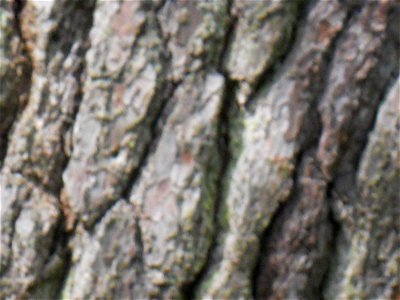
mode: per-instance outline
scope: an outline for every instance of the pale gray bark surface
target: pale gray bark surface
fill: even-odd
[[[400,223],[399,96],[400,4],[394,0],[381,1],[333,0],[326,1],[244,0],[188,1],[175,0],[131,1],[43,1],[1,0],[0,32],[0,148],[1,245],[0,299],[395,299],[399,297]]]

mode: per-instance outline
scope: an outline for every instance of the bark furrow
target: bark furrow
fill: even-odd
[[[400,90],[400,4],[395,0],[373,1],[332,0],[328,1],[165,0],[121,1],[70,1],[0,0],[0,178],[1,226],[0,299],[393,299],[399,296],[400,224],[399,106]]]
[[[94,4],[92,0],[82,5],[65,1],[54,4],[27,2],[19,14],[20,28],[33,67],[30,94],[26,106],[16,124],[9,142],[8,150],[1,173],[2,228],[1,245],[2,270],[4,283],[3,296],[8,297],[12,294],[22,297],[55,297],[60,281],[60,276],[67,250],[63,238],[63,213],[59,195],[62,185],[62,173],[68,160],[68,155],[65,150],[66,134],[72,123],[81,99],[81,77],[84,67],[84,55],[87,48],[86,39],[91,23],[91,14]],[[68,32],[68,39],[60,41],[54,38],[60,30]],[[16,286],[12,283],[14,277],[20,283]]]
[[[18,112],[22,111],[27,103],[31,83],[32,65],[25,39],[22,33],[21,24],[21,11],[24,5],[23,1],[13,1],[15,2],[0,1],[0,8],[2,17],[0,27],[0,42],[2,49],[0,53],[0,153],[0,170],[3,166],[4,158],[6,154],[8,146],[9,133],[18,116]]]

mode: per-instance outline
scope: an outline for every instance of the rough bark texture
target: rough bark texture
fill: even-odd
[[[1,246],[0,299],[399,299],[400,217],[399,96],[400,2],[393,0],[370,1],[342,0],[316,1],[252,0],[186,1],[181,0],[105,1],[48,1],[0,0],[0,148]]]

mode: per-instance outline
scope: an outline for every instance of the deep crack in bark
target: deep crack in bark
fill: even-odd
[[[343,22],[342,29],[335,35],[326,55],[323,56],[321,66],[326,70],[320,74],[321,84],[322,88],[314,94],[314,98],[310,106],[309,115],[308,119],[317,120],[310,128],[311,124],[307,124],[309,128],[302,131],[309,133],[314,131],[314,135],[306,136],[300,149],[296,156],[295,171],[292,176],[293,186],[290,196],[278,209],[274,214],[269,224],[263,233],[260,239],[261,245],[256,265],[253,272],[252,281],[253,284],[252,289],[254,299],[269,297],[272,292],[272,284],[274,279],[272,276],[268,283],[270,286],[267,290],[266,294],[259,295],[259,288],[262,264],[270,254],[266,252],[269,244],[274,242],[272,239],[273,232],[283,225],[288,219],[293,210],[296,210],[300,199],[297,195],[299,194],[301,186],[299,182],[301,178],[299,173],[301,170],[300,166],[304,160],[308,157],[315,159],[315,150],[318,146],[318,140],[322,132],[322,125],[321,116],[317,108],[319,102],[328,84],[328,76],[323,76],[323,74],[330,74],[330,72],[338,42],[348,26],[350,21],[356,10],[349,9],[347,12]],[[301,19],[305,20],[309,11],[310,6],[303,7]],[[323,283],[325,275],[316,289],[319,297],[323,299],[321,286]],[[328,271],[329,263],[327,261],[324,274]],[[333,234],[338,230],[337,224],[334,225]],[[331,211],[328,207],[328,218],[331,219]],[[328,244],[333,238],[327,237]],[[292,47],[296,44],[293,40]],[[303,25],[298,27],[304,28],[304,22]],[[298,38],[298,33],[295,37]],[[325,195],[325,201],[327,200]]]
[[[58,200],[60,213],[60,219],[59,219],[52,245],[53,251],[50,251],[48,260],[50,259],[52,254],[59,255],[63,261],[63,267],[62,271],[59,275],[59,283],[57,295],[60,296],[70,270],[72,262],[72,255],[71,250],[68,245],[70,240],[74,233],[74,229],[72,232],[68,232],[66,215],[61,198],[61,192],[64,186],[62,176],[68,164],[70,157],[65,151],[66,148],[65,143],[66,133],[72,129],[82,101],[84,93],[83,90],[84,83],[83,79],[85,78],[84,74],[86,69],[86,60],[83,59],[77,70],[72,74],[78,84],[78,90],[75,96],[72,116],[69,120],[64,120],[60,137],[61,146],[64,152],[64,161],[61,162],[61,177],[58,185],[54,187],[56,196]],[[84,57],[89,47],[85,40],[89,35],[89,33],[93,25],[95,8],[97,0],[92,0],[83,11],[86,18],[86,25],[84,28],[82,40],[84,44],[79,48],[78,55]],[[67,51],[64,55],[68,55]],[[61,253],[56,253],[58,251]]]
[[[205,280],[210,270],[214,267],[219,238],[224,232],[224,227],[220,218],[226,195],[225,187],[229,184],[229,172],[234,164],[236,156],[232,151],[232,124],[240,112],[235,101],[236,92],[239,82],[231,80],[223,70],[222,63],[226,54],[234,29],[234,25],[237,20],[230,16],[231,24],[228,28],[217,69],[225,78],[224,94],[219,116],[216,142],[221,163],[218,173],[217,190],[214,203],[213,230],[211,238],[211,244],[208,248],[206,260],[192,280],[180,288],[184,299],[194,299],[200,286]],[[252,276],[252,290],[254,298],[257,298],[258,280],[262,258],[268,256],[265,250],[274,229],[285,223],[293,210],[297,209],[300,199],[297,194],[301,192],[301,164],[307,158],[311,157],[315,158],[315,149],[318,144],[318,139],[321,135],[321,114],[316,107],[328,85],[329,76],[332,72],[333,62],[338,42],[349,27],[353,15],[359,12],[362,1],[351,4],[346,2],[345,6],[349,8],[342,28],[334,38],[332,44],[322,58],[321,66],[324,70],[321,75],[322,89],[316,95],[311,104],[308,114],[318,119],[318,129],[310,128],[318,133],[312,137],[305,137],[305,141],[300,143],[299,149],[295,155],[294,171],[291,176],[294,185],[286,202],[280,205],[273,215],[260,240],[262,244]],[[168,117],[170,105],[174,106],[169,99],[173,97],[176,88],[180,85],[181,81],[173,83],[166,79],[161,94],[166,94],[156,112],[151,114],[151,120],[148,125],[150,129],[150,139],[140,156],[138,166],[131,171],[126,180],[119,195],[96,221],[90,231],[97,225],[114,205],[120,201],[125,201],[131,205],[129,198],[133,188],[141,179],[141,175],[151,156],[157,148],[162,131],[162,127]],[[326,187],[324,197],[328,210],[325,220],[332,227],[328,249],[325,254],[328,258],[321,267],[326,269],[318,284],[317,298],[324,299],[323,293],[329,283],[328,276],[338,254],[337,243],[337,238],[342,230],[343,225],[334,212],[332,201],[336,196],[336,181],[325,178]],[[284,52],[278,57],[278,61],[271,68],[266,68],[258,79],[248,102],[244,108],[251,112],[255,104],[253,100],[264,86],[272,85],[284,70],[282,66],[295,48],[299,30],[303,28],[302,20],[306,18],[310,5],[303,1],[293,25],[295,30]],[[353,177],[359,168],[362,155],[365,151],[368,144],[368,135],[374,129],[380,105],[398,72],[398,67],[390,78],[384,83],[382,88],[379,92],[378,101],[374,101],[369,110],[374,115],[371,119],[367,118],[368,123],[361,133],[357,133],[362,139],[360,143],[356,145],[350,143],[351,160],[346,161],[352,166],[350,172]],[[65,231],[66,216],[60,216],[50,249],[50,255],[55,254],[59,248],[67,249],[69,239],[76,233]],[[72,128],[83,94],[83,84],[81,76],[86,66],[82,66],[74,75],[75,79],[79,82],[79,90],[71,124],[65,123],[61,134],[60,144],[64,144],[64,134]],[[138,268],[143,267],[144,255],[140,218],[140,214],[135,216],[135,222],[136,228],[135,239],[138,249]],[[55,196],[60,200],[60,192],[63,187],[62,183],[50,189],[37,178],[28,178],[22,175],[37,188]],[[25,0],[14,0],[13,6],[16,30],[24,44],[20,23],[20,16]],[[64,255],[64,270],[60,278],[60,288],[64,286],[71,264],[71,251],[68,250]],[[60,165],[64,172],[69,159],[65,153],[65,159]],[[170,0],[164,0],[155,9],[156,13]],[[131,60],[135,49],[136,40],[129,55]],[[347,151],[346,144],[340,150],[342,156]],[[300,126],[308,132],[310,124]],[[358,124],[354,122],[349,125],[350,130]],[[354,116],[359,118],[359,111],[355,110]],[[124,68],[120,75],[119,79],[123,77]],[[0,162],[5,158],[0,154]],[[78,55],[85,55],[84,51]],[[343,159],[340,155],[338,160]]]
[[[103,209],[101,214],[94,220],[92,224],[88,227],[89,231],[93,231],[97,224],[99,224],[106,214],[121,200],[129,203],[129,198],[132,190],[140,176],[143,169],[146,165],[149,158],[156,148],[161,134],[162,123],[166,122],[164,114],[170,100],[181,81],[174,83],[167,79],[167,75],[168,65],[171,61],[171,54],[169,50],[162,59],[164,59],[165,70],[164,75],[164,81],[161,87],[159,89],[164,92],[155,96],[162,98],[160,106],[149,124],[150,132],[150,140],[145,146],[139,159],[138,166],[131,171],[125,184],[119,196],[113,201],[107,204],[107,206]],[[145,29],[148,25],[144,21],[139,30],[138,35],[130,48],[128,60],[132,59],[136,49],[136,47],[141,35],[145,32]],[[167,41],[164,35],[156,13],[152,17],[159,32],[161,37],[166,50],[167,48]],[[126,65],[118,75],[115,82],[120,82],[122,79],[127,67]],[[156,11],[162,8],[162,5],[156,9]]]
[[[230,80],[225,76],[226,81],[224,98],[221,105],[218,127],[218,137],[217,144],[218,152],[220,157],[221,165],[218,176],[218,180],[216,184],[216,195],[214,207],[213,225],[214,229],[211,239],[211,242],[204,265],[193,280],[182,287],[182,291],[183,299],[188,300],[195,299],[197,290],[202,282],[205,280],[205,277],[212,266],[213,262],[213,255],[217,247],[218,237],[221,233],[223,229],[219,218],[221,211],[221,207],[225,198],[225,190],[227,175],[233,160],[231,149],[230,130],[230,121],[232,117],[232,114],[235,114],[234,110],[238,111],[240,109],[235,106],[235,92],[237,87],[237,83]]]
[[[224,76],[225,80],[224,94],[220,110],[219,120],[217,130],[217,147],[221,164],[216,185],[216,193],[214,205],[213,225],[214,229],[211,237],[211,241],[204,264],[198,273],[196,274],[194,279],[182,286],[181,291],[184,300],[188,300],[195,299],[197,291],[211,267],[213,262],[212,258],[217,246],[218,241],[218,237],[222,230],[222,227],[219,218],[220,212],[225,196],[226,177],[233,159],[231,150],[230,125],[234,113],[236,115],[239,109],[235,101],[236,90],[238,86],[237,82],[230,80],[223,67],[223,62],[233,35],[237,19],[232,16],[230,12],[234,0],[228,0],[227,10],[230,17],[218,62],[218,72]]]
[[[328,201],[328,207],[329,211],[328,216],[329,223],[331,224],[332,232],[329,244],[329,252],[327,256],[329,259],[327,263],[328,266],[323,276],[319,289],[319,293],[320,299],[325,299],[324,293],[329,282],[329,274],[331,274],[335,266],[339,249],[337,241],[342,231],[342,224],[335,214],[332,202],[336,199],[343,197],[347,198],[352,196],[340,194],[340,196],[336,190],[335,181],[331,181],[328,185],[326,194],[326,198]],[[394,76],[387,81],[378,98],[380,99],[379,103],[374,110],[374,115],[368,127],[368,129],[364,135],[364,139],[361,144],[362,144],[354,162],[353,167],[354,174],[351,176],[356,176],[357,169],[359,170],[362,157],[368,145],[368,137],[375,127],[380,106],[383,102],[392,87],[396,82],[397,77],[399,74],[398,67]],[[351,190],[353,191],[346,191],[350,194],[357,191]],[[358,187],[354,186],[355,190]]]
[[[312,5],[315,5],[314,1],[308,2],[304,0],[300,0],[300,2],[298,5],[295,17],[295,20],[292,25],[291,31],[290,38],[286,45],[284,49],[280,49],[279,51],[283,51],[274,59],[272,66],[265,68],[262,73],[258,78],[251,92],[245,105],[246,110],[251,111],[256,104],[254,100],[257,96],[266,86],[270,86],[281,74],[283,70],[284,71],[282,67],[289,56],[295,50],[296,40],[298,37],[300,29],[302,28],[305,22],[306,17]]]
[[[15,68],[19,81],[15,91],[18,95],[10,95],[16,97],[12,100],[19,103],[4,103],[7,115],[2,117],[11,118],[5,123],[6,127],[1,129],[0,134],[0,170],[2,169],[7,152],[9,139],[9,135],[12,130],[12,128],[17,121],[18,117],[23,111],[27,104],[31,87],[32,73],[32,59],[28,50],[26,40],[22,31],[21,18],[21,14],[27,0],[15,0],[9,3],[5,3],[5,5],[10,5],[13,15],[13,27],[19,41],[17,49],[14,49],[14,64],[13,68]],[[5,47],[11,47],[11,41],[8,39],[9,44]],[[2,79],[0,84],[3,88],[4,83]],[[18,74],[18,70],[19,68],[22,74]],[[6,36],[8,34],[2,33]],[[2,106],[1,109],[5,109]],[[7,98],[8,95],[4,96]]]

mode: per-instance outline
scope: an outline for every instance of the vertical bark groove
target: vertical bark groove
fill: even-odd
[[[182,288],[183,300],[195,299],[199,289],[213,263],[213,256],[216,249],[218,235],[222,229],[220,220],[221,208],[224,197],[224,188],[226,184],[228,172],[232,161],[232,148],[230,137],[230,129],[231,131],[230,121],[233,112],[231,108],[235,106],[235,92],[238,86],[237,82],[230,80],[224,69],[223,63],[228,50],[229,44],[232,40],[234,29],[237,22],[237,18],[231,14],[233,0],[228,0],[227,6],[227,10],[229,14],[229,20],[227,26],[222,48],[220,52],[220,56],[217,63],[219,73],[224,75],[225,80],[225,84],[223,97],[218,118],[217,133],[217,144],[218,154],[221,165],[218,174],[218,179],[215,184],[216,193],[215,198],[213,218],[213,223],[214,229],[211,236],[211,242],[207,251],[207,255],[203,265],[192,281],[185,284]]]
[[[398,103],[399,97],[400,4],[397,0],[374,1],[329,0],[265,1],[222,0],[214,1],[161,0],[141,1],[69,1],[0,0],[0,168],[1,238],[0,299],[311,299],[394,299],[398,296],[399,226],[399,129]]]
[[[296,10],[294,18],[295,20],[292,25],[292,28],[290,28],[290,32],[288,42],[284,44],[284,48],[279,50],[279,54],[274,60],[272,66],[265,68],[252,89],[252,91],[248,98],[248,100],[245,104],[246,110],[251,110],[257,104],[253,102],[257,97],[261,90],[272,84],[280,74],[284,71],[282,67],[289,56],[289,55],[295,51],[295,42],[298,36],[299,32],[304,26],[305,20],[308,13],[312,6],[315,5],[315,1],[310,1],[300,0],[299,3],[295,9]]]
[[[358,191],[356,180],[355,178],[349,179],[354,185],[353,187],[345,190],[339,189],[334,185],[338,184],[334,181],[329,182],[327,193],[327,200],[329,200],[329,220],[333,229],[331,246],[329,252],[329,266],[324,275],[322,283],[321,282],[320,293],[321,297],[327,298],[325,294],[332,282],[329,281],[329,276],[332,276],[332,274],[338,261],[338,256],[342,250],[340,247],[340,239],[342,234],[343,236],[344,227],[343,223],[338,215],[337,208],[335,209],[332,202],[338,199],[343,199],[346,201],[351,201],[355,198],[362,198]],[[360,171],[361,161],[368,147],[368,138],[377,126],[377,119],[379,115],[380,109],[379,109],[386,99],[397,82],[390,79],[383,89],[379,97],[381,100],[379,105],[374,111],[372,121],[368,127],[368,129],[364,135],[364,141],[359,145],[362,145],[353,163],[354,163],[353,169],[355,174],[359,169]],[[391,297],[394,297],[395,293],[394,291]],[[354,177],[357,175],[353,174],[351,175]],[[393,211],[396,211],[395,207]],[[399,212],[398,208],[397,212]]]
[[[184,300],[195,299],[201,285],[206,278],[205,277],[214,263],[213,258],[217,249],[217,238],[223,229],[220,218],[223,202],[225,195],[225,188],[232,161],[232,147],[230,137],[230,120],[234,114],[233,109],[235,109],[235,92],[237,85],[235,82],[231,81],[225,77],[226,81],[224,96],[220,111],[217,137],[218,135],[218,153],[221,166],[219,170],[218,179],[216,183],[216,189],[215,204],[213,219],[214,232],[212,234],[211,241],[204,264],[193,280],[187,284],[182,288]],[[229,41],[229,33],[227,39]]]
[[[307,134],[304,138],[304,148],[299,152],[293,176],[294,188],[291,196],[287,202],[281,205],[263,234],[260,255],[254,275],[254,295],[256,299],[266,297],[271,298],[278,297],[304,297],[310,299],[323,299],[321,288],[323,275],[326,271],[328,266],[327,259],[330,255],[325,252],[331,239],[329,230],[324,227],[329,227],[327,218],[329,214],[326,202],[326,187],[330,184],[321,178],[322,174],[318,172],[318,164],[309,179],[316,180],[313,184],[323,195],[309,194],[311,199],[320,197],[317,203],[313,203],[308,210],[320,215],[318,222],[312,221],[308,224],[301,220],[302,216],[295,215],[305,206],[311,205],[305,203],[302,189],[307,188],[303,178],[305,174],[304,166],[308,160],[316,161],[315,152],[318,146],[318,139],[322,132],[322,123],[321,116],[317,108],[319,102],[325,91],[328,81],[322,74],[329,74],[332,67],[333,58],[338,42],[348,26],[355,12],[351,9],[347,9],[343,18],[341,29],[334,35],[328,49],[321,59],[321,69],[325,71],[319,75],[320,89],[313,92],[313,99],[308,118],[313,121],[308,124]],[[290,229],[294,232],[293,240],[303,240],[309,252],[311,269],[305,277],[308,282],[305,286],[300,282],[296,282],[295,276],[289,274],[297,272],[300,281],[300,272],[290,268],[290,264],[294,264],[295,260],[290,260],[291,256],[302,250],[295,249],[273,248],[279,244],[279,239],[285,235],[290,235]],[[324,231],[325,235],[317,233],[317,238],[324,240],[325,249],[318,249],[319,245],[306,242],[307,236],[313,234],[310,232],[305,235],[301,230],[308,226],[317,231]],[[287,258],[283,261],[278,259],[274,260],[274,255],[282,255]],[[294,230],[286,224],[298,224],[299,228]],[[272,287],[274,283],[281,281],[282,287]],[[321,269],[316,274],[312,274],[311,270],[316,268]],[[289,287],[297,288],[292,295]],[[315,257],[311,255],[312,251],[316,252]],[[316,187],[322,184],[322,188]],[[270,259],[270,265],[266,262]],[[284,283],[285,279],[289,283]]]
[[[32,85],[29,102],[25,103],[26,107],[15,126],[2,173],[2,203],[6,204],[2,212],[2,222],[9,222],[6,228],[2,227],[2,264],[11,259],[13,263],[3,269],[4,285],[3,296],[9,297],[13,292],[20,297],[55,297],[63,279],[61,269],[68,264],[67,236],[60,196],[62,185],[62,173],[68,161],[68,156],[65,152],[65,136],[70,127],[77,112],[81,96],[82,75],[84,70],[85,45],[81,42],[90,29],[91,11],[90,3],[78,8],[72,5],[66,12],[66,18],[57,19],[56,15],[65,3],[61,3],[53,15],[56,29],[62,27],[64,31],[69,29],[69,46],[75,45],[75,49],[70,48],[60,54],[66,58],[75,55],[73,65],[68,69],[57,64],[58,44],[47,31],[31,34],[42,24],[37,12],[41,9],[30,2],[20,1],[14,3],[15,19],[18,23],[18,33],[23,42],[23,48],[29,55],[32,66]],[[55,91],[59,81],[63,82],[67,95],[57,110],[49,111],[49,98],[63,97]],[[26,238],[22,237],[29,228],[23,226],[24,222],[37,222],[38,230]],[[6,279],[15,276],[21,279],[18,290],[8,284]],[[77,15],[79,20],[83,20],[82,27],[77,31],[78,24],[71,25],[69,18]],[[47,40],[52,46],[54,51],[48,52],[44,44]],[[24,267],[26,259],[34,261],[28,268]],[[43,212],[36,210],[42,198]],[[47,81],[42,87],[39,82],[42,77],[48,77],[41,82]],[[42,44],[36,44],[37,38],[42,39]],[[12,241],[9,245],[5,245],[8,238]],[[24,250],[25,244],[34,243]],[[21,149],[27,153],[21,156]],[[48,159],[49,165],[42,164]],[[54,120],[54,114],[58,117]]]
[[[22,34],[20,16],[25,3],[23,0],[17,0],[10,2],[2,1],[0,4],[3,20],[1,26],[1,43],[5,53],[0,57],[2,71],[0,75],[1,88],[0,111],[0,170],[2,169],[5,157],[7,152],[9,135],[12,130],[13,125],[27,104],[31,82],[32,68],[32,62],[23,33]]]

